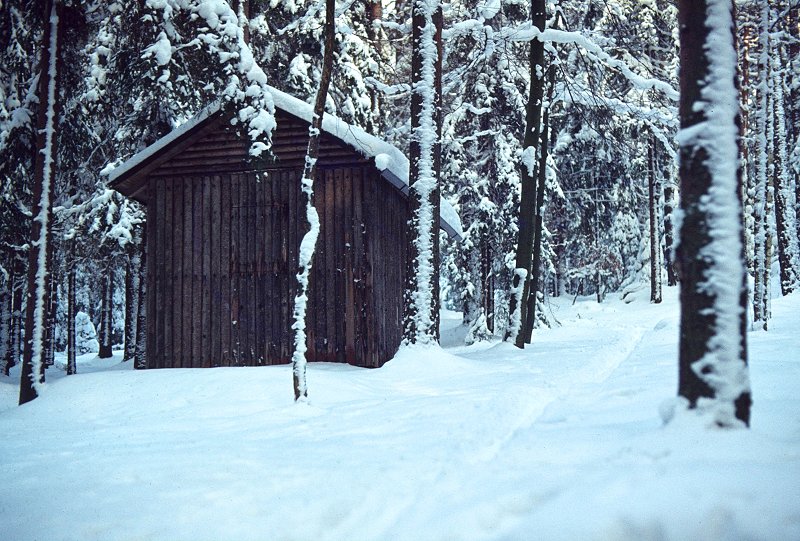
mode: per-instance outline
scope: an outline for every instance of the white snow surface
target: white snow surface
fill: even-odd
[[[403,152],[389,143],[368,133],[359,127],[348,124],[332,114],[323,115],[322,130],[340,139],[368,158],[375,159],[376,167],[382,172],[388,172],[407,187],[409,180],[409,161]],[[195,116],[168,134],[113,169],[107,167],[102,171],[109,175],[110,183],[127,171],[135,167],[210,116],[218,112],[221,104],[215,103],[208,106]],[[313,105],[305,102],[266,84],[271,94],[274,106],[310,123],[313,116]],[[459,215],[451,204],[442,197],[440,213],[441,218],[460,238],[464,234]]]
[[[48,372],[48,391],[29,404],[17,408],[18,366],[0,382],[0,538],[12,540],[342,540],[743,540],[800,539],[800,340],[795,327],[800,315],[800,294],[775,299],[771,331],[748,334],[754,403],[751,429],[709,429],[692,412],[683,412],[665,427],[659,419],[658,406],[677,392],[678,289],[666,288],[662,305],[649,304],[646,289],[627,304],[611,296],[603,305],[587,299],[558,298],[551,308],[563,327],[535,331],[535,344],[523,351],[502,343],[446,347],[464,338],[459,314],[443,313],[443,350],[409,348],[377,371],[327,363],[309,364],[310,403],[293,403],[291,366],[135,371],[118,357],[101,361],[92,354],[78,358],[78,375],[63,376],[63,357]]]

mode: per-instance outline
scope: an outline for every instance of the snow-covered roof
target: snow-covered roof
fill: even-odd
[[[346,143],[364,156],[373,159],[377,168],[384,178],[406,195],[409,193],[409,162],[406,156],[396,147],[356,126],[350,125],[333,115],[324,114],[322,126],[323,131]],[[102,172],[109,175],[109,182],[112,184],[174,142],[180,139],[221,110],[218,102],[206,107],[193,117],[153,144],[144,149],[113,169],[106,169]],[[275,107],[310,123],[313,116],[313,106],[273,87],[268,87],[272,95]],[[441,198],[441,226],[452,236],[460,238],[464,235],[460,218],[454,208],[445,200]]]

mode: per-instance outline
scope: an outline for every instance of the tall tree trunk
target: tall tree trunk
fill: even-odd
[[[19,258],[15,257],[13,264],[12,295],[12,303],[10,339],[10,349],[6,358],[5,371],[5,375],[9,375],[9,370],[18,363],[22,352],[22,329],[23,307],[23,282],[25,274],[23,263]]]
[[[657,304],[662,302],[662,291],[660,251],[659,219],[658,209],[659,207],[658,194],[660,194],[660,184],[657,177],[655,153],[655,143],[654,138],[651,138],[648,150],[648,173],[649,199],[650,241],[650,272],[651,294],[650,301]]]
[[[68,262],[69,267],[67,279],[67,314],[66,321],[67,343],[67,375],[72,375],[77,373],[76,357],[77,357],[77,341],[75,321],[76,317],[76,272],[74,262]]]
[[[12,293],[13,289],[13,270],[3,278],[3,282],[0,285],[0,365],[2,365],[2,373],[8,376],[8,370],[6,367],[9,362],[11,355],[11,324],[13,307],[12,302],[13,297]]]
[[[778,260],[780,269],[780,282],[781,292],[784,296],[794,291],[797,286],[798,241],[795,223],[796,219],[795,208],[795,189],[791,184],[787,149],[789,142],[787,135],[784,101],[784,71],[781,67],[786,66],[784,48],[781,43],[777,43],[776,53],[771,55],[772,69],[772,79],[773,107],[771,112],[774,126],[773,135],[774,160],[773,183]]]
[[[58,90],[58,79],[60,75],[59,48],[59,18],[61,7],[59,0],[47,0],[44,7],[45,23],[38,90],[39,106],[37,125],[37,149],[34,167],[33,192],[33,216],[29,246],[28,285],[23,363],[21,375],[19,404],[23,404],[36,398],[44,381],[45,353],[45,326],[47,321],[48,259],[51,238],[52,200],[55,177],[57,150],[56,127],[60,109],[60,102]]]
[[[123,362],[134,359],[137,344],[139,305],[141,282],[140,278],[142,273],[141,264],[142,259],[141,254],[144,245],[140,242],[134,246],[133,251],[129,256],[127,261],[125,279],[125,318],[124,341],[124,349]],[[137,233],[137,238],[141,239]]]
[[[147,267],[146,262],[148,256],[147,249],[147,243],[142,244],[139,268],[137,268],[139,284],[138,292],[136,332],[137,334],[133,360],[135,369],[143,369],[147,368],[146,346],[147,342],[147,314],[146,310],[147,300],[147,286],[146,271]],[[147,239],[146,232],[147,225],[145,220],[141,230],[142,239]]]
[[[769,147],[772,143],[769,134],[769,64],[769,7],[764,3],[761,14],[761,26],[759,34],[759,84],[757,90],[757,156],[754,201],[754,263],[753,320],[758,325],[766,325],[767,314],[764,308],[768,306],[769,286],[769,274],[770,262],[768,258],[767,242],[770,236],[768,199],[769,157]]]
[[[746,323],[747,284],[744,263],[744,238],[741,220],[741,172],[737,167],[740,151],[736,48],[732,0],[679,0],[680,56],[680,156],[681,206],[684,216],[677,253],[681,272],[681,310],[678,394],[687,400],[690,408],[702,407],[718,426],[749,425],[751,397],[747,364]],[[709,402],[701,403],[700,398],[709,398]]]
[[[751,70],[750,54],[753,27],[750,23],[741,28],[740,50],[741,94],[742,111],[741,130],[740,134],[743,138],[742,145],[742,161],[743,165],[742,172],[743,177],[741,191],[741,196],[743,203],[743,213],[742,220],[745,225],[744,229],[745,237],[745,253],[746,267],[750,272],[754,267],[754,248],[755,242],[753,236],[754,229],[752,225],[753,217],[752,191],[755,178],[754,167],[757,155],[755,160],[751,158],[752,137],[753,127],[751,101],[750,97],[751,91],[750,87],[752,79]]]
[[[53,269],[53,248],[51,243],[50,250],[50,254],[48,266],[49,271],[48,300],[45,340],[45,366],[46,368],[54,365],[55,355],[55,337],[56,315],[59,300],[58,297],[58,286]]]
[[[665,183],[663,192],[664,196],[663,213],[664,211],[664,229],[665,247],[664,251],[667,271],[667,282],[668,286],[675,286],[678,282],[678,277],[675,266],[674,256],[675,236],[673,218],[674,220],[675,189],[671,182]]]
[[[535,210],[536,202],[536,178],[535,149],[539,142],[542,105],[544,94],[544,42],[538,38],[530,42],[529,60],[530,80],[530,88],[526,111],[526,126],[522,144],[524,160],[521,172],[521,193],[516,260],[516,270],[514,274],[510,299],[509,312],[510,321],[504,338],[514,342],[517,347],[524,348],[525,340],[524,332],[520,332],[527,318],[527,303],[530,287]],[[531,15],[533,26],[544,32],[546,19],[546,0],[531,0]]]
[[[313,193],[313,184],[316,177],[316,163],[319,156],[319,147],[323,116],[332,74],[335,31],[334,25],[335,15],[335,0],[326,0],[325,43],[320,84],[315,101],[314,112],[309,130],[309,139],[301,183],[303,192],[306,197],[306,213],[309,229],[304,235],[299,250],[298,292],[294,302],[294,323],[291,328],[295,331],[294,350],[292,355],[294,400],[304,399],[307,395],[306,367],[307,361],[305,355],[307,350],[306,321],[309,282],[316,242],[320,231],[320,219],[314,206]]]
[[[412,17],[412,71],[410,163],[410,205],[412,215],[408,232],[407,270],[407,285],[404,315],[404,344],[436,344],[439,339],[439,266],[440,260],[439,241],[441,146],[441,128],[442,8],[440,0],[413,0]]]
[[[524,321],[523,334],[526,343],[531,343],[533,330],[537,318],[536,310],[540,288],[542,249],[544,198],[545,194],[549,135],[549,107],[542,109],[542,123],[540,139],[538,165],[536,183],[537,183],[534,220],[533,229],[534,233],[529,294],[527,298],[526,316]],[[555,70],[551,65],[548,69],[548,105],[552,100],[555,78]]]
[[[105,276],[103,277],[101,307],[101,314],[99,336],[99,348],[98,357],[102,359],[111,358],[113,354],[112,349],[112,315],[113,293],[113,269],[110,265],[105,271]]]

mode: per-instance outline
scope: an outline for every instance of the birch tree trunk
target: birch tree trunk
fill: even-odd
[[[44,379],[45,357],[46,351],[45,344],[48,298],[48,253],[50,249],[52,212],[52,200],[57,152],[56,125],[60,110],[60,100],[58,94],[58,80],[60,75],[59,48],[59,27],[60,1],[48,0],[44,5],[45,25],[38,90],[39,106],[37,125],[37,150],[34,167],[33,192],[33,217],[31,229],[28,269],[28,285],[23,363],[21,374],[19,403],[24,404],[36,398],[40,393]]]
[[[309,227],[301,242],[299,252],[298,293],[294,300],[294,321],[292,328],[295,334],[292,358],[294,395],[296,401],[307,398],[306,364],[307,339],[305,330],[309,280],[315,248],[320,229],[320,219],[314,206],[313,193],[313,183],[316,176],[316,165],[319,155],[319,146],[324,110],[330,84],[333,62],[333,53],[335,33],[335,0],[326,0],[325,39],[321,79],[315,102],[314,113],[309,130],[309,139],[301,183],[303,192],[306,197],[306,216]]]
[[[689,408],[702,410],[718,426],[749,426],[751,397],[747,365],[746,320],[747,287],[744,260],[744,238],[741,220],[741,172],[737,167],[740,151],[737,61],[732,0],[679,0],[680,56],[680,154],[681,206],[684,216],[678,253],[681,275],[681,310],[678,394],[687,400]]]

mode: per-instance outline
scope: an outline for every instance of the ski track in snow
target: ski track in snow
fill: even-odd
[[[682,417],[664,428],[657,413],[660,402],[675,395],[677,371],[677,291],[668,287],[663,305],[653,306],[641,298],[631,304],[553,301],[562,327],[536,331],[533,344],[524,350],[498,343],[446,349],[405,350],[379,371],[325,363],[308,365],[309,404],[293,404],[290,367],[240,368],[135,371],[115,361],[79,358],[78,376],[62,377],[58,367],[48,370],[48,392],[25,407],[15,408],[18,375],[0,381],[0,539],[164,540],[245,539],[296,540],[562,540],[800,539],[800,400],[795,396],[800,377],[800,342],[793,329],[800,310],[800,295],[774,301],[775,315],[771,331],[749,333],[754,394],[753,427],[750,431],[709,431]]]

